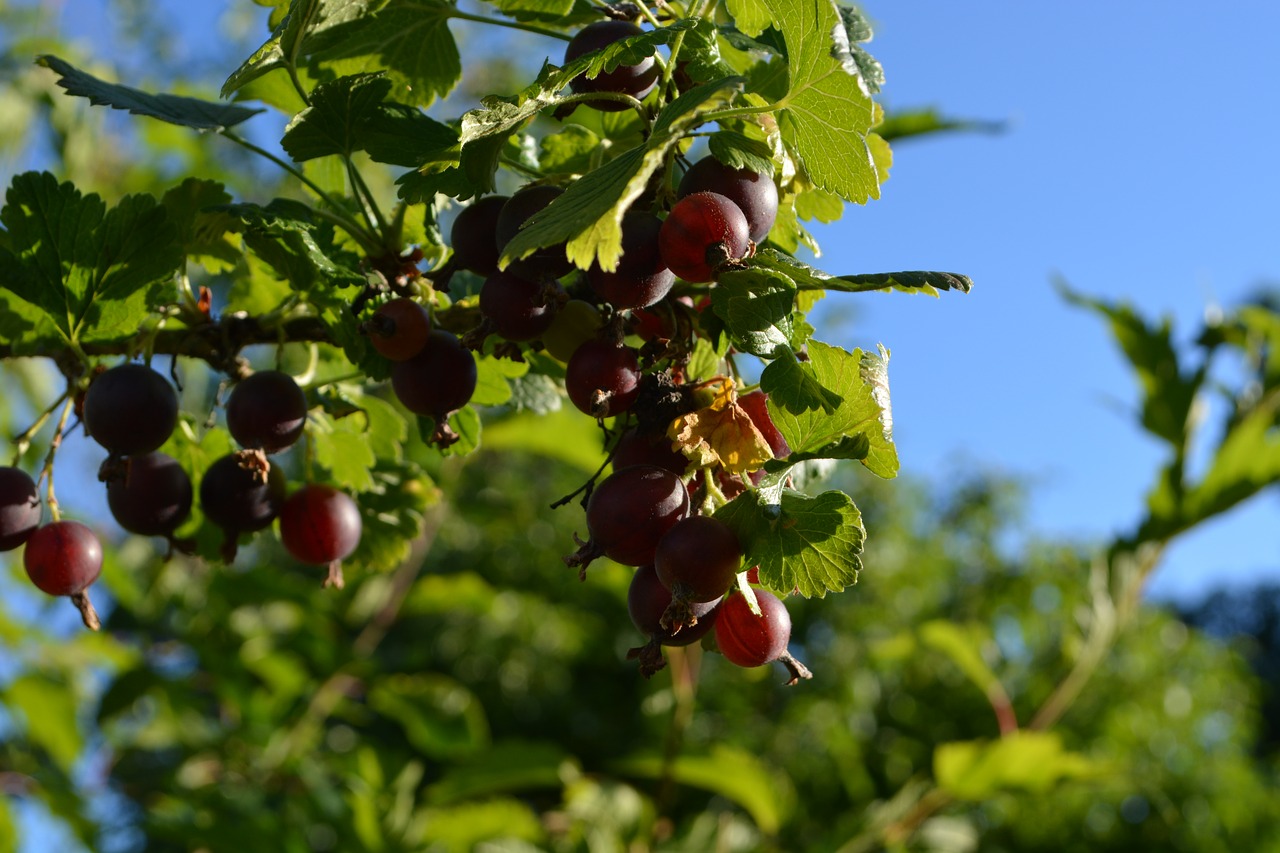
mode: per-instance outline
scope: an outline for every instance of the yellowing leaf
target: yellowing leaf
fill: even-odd
[[[732,474],[759,470],[773,455],[765,439],[748,414],[737,402],[737,392],[733,380],[725,378],[709,388],[714,395],[709,405],[678,418],[669,426],[668,435],[698,467],[719,465]]]

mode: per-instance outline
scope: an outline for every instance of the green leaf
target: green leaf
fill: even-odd
[[[836,194],[817,189],[810,189],[797,195],[794,202],[797,216],[805,220],[812,220],[816,219],[821,222],[830,223],[837,221],[842,217],[845,205],[842,199]]]
[[[0,246],[0,345],[6,346],[13,355],[35,355],[48,348],[61,347],[66,341],[54,324],[51,316],[37,306],[18,297],[12,289],[19,286],[15,280],[22,272],[18,260],[6,249]]]
[[[727,349],[720,351],[706,338],[698,336],[695,341],[695,348],[685,369],[687,377],[692,381],[706,380],[721,373],[721,361]]]
[[[323,413],[315,413],[310,418],[311,428],[310,432],[311,446],[315,462],[329,472],[329,480],[357,492],[372,491],[375,486],[371,469],[377,464],[377,457],[371,443],[365,435],[366,420],[358,416],[335,418]]]
[[[952,290],[968,294],[972,288],[972,280],[967,276],[956,273],[935,271],[900,271],[902,272],[848,275],[829,279],[825,285],[826,289],[847,292],[862,292],[893,289],[905,292],[918,292],[937,297],[940,291]]]
[[[844,399],[826,385],[815,375],[813,366],[808,362],[800,362],[791,350],[783,350],[761,373],[761,387],[768,395],[774,406],[796,415],[820,409],[828,415],[833,415]]]
[[[684,93],[660,112],[646,145],[633,148],[576,181],[546,208],[533,216],[504,250],[502,265],[531,254],[539,249],[566,242],[568,258],[581,269],[589,269],[596,261],[605,270],[615,269],[621,254],[621,221],[628,207],[645,191],[651,177],[664,167],[667,156],[681,141],[685,132],[702,122],[701,116],[729,102],[741,86],[742,80],[731,78],[699,86]]]
[[[446,0],[384,0],[378,4],[350,3],[345,6],[359,13],[345,15],[342,21],[309,30],[304,47],[313,68],[319,65],[340,76],[385,71],[392,83],[393,98],[397,101],[416,106],[426,106],[449,93],[461,78],[462,70],[457,45],[447,25],[455,6]]]
[[[570,13],[574,6],[574,0],[490,0],[502,13],[522,20],[535,17],[542,18],[560,18]]]
[[[151,94],[117,84],[110,84],[77,69],[55,56],[43,55],[36,58],[37,64],[47,67],[59,75],[57,83],[71,95],[88,98],[92,104],[105,106],[203,131],[221,131],[241,123],[264,110],[209,102],[193,98],[166,94]]]
[[[470,401],[472,405],[485,406],[501,405],[511,400],[512,392],[508,379],[525,375],[529,370],[528,364],[507,359],[496,358],[490,354],[477,359],[477,384]]]
[[[809,354],[808,371],[778,358],[762,375],[762,387],[770,396],[768,407],[771,417],[796,454],[796,460],[807,458],[849,458],[848,454],[861,445],[849,443],[850,438],[865,438],[866,456],[858,457],[869,471],[881,477],[890,478],[896,475],[899,464],[892,438],[892,418],[888,391],[887,370],[888,353],[882,346],[878,355],[856,350],[852,353],[811,339],[808,346]],[[811,405],[815,402],[831,402],[833,398],[819,392],[818,387],[840,398],[834,410]]]
[[[881,343],[877,353],[860,352],[860,373],[864,384],[862,389],[869,389],[871,397],[879,411],[877,418],[879,424],[878,429],[872,425],[865,432],[870,444],[870,449],[864,463],[870,472],[889,479],[897,475],[899,462],[892,436],[893,424],[887,369],[890,353]]]
[[[546,135],[541,141],[541,167],[547,175],[564,174],[579,174],[589,172],[593,166],[592,159],[602,143],[599,136],[591,130],[580,125],[569,124],[560,132]]]
[[[949,118],[942,115],[936,109],[928,108],[919,110],[901,111],[890,111],[887,115],[876,127],[876,133],[883,139],[888,141],[915,136],[953,131],[964,132],[1001,133],[1006,129],[1005,123],[974,120]]]
[[[1186,373],[1182,371],[1172,336],[1172,322],[1167,316],[1159,325],[1150,324],[1129,305],[1087,298],[1060,285],[1059,289],[1069,302],[1093,310],[1109,321],[1112,334],[1136,373],[1143,392],[1141,423],[1146,430],[1176,448],[1183,448],[1188,440],[1189,421],[1196,398],[1205,378],[1203,369]]]
[[[789,85],[778,121],[784,139],[799,158],[813,183],[858,204],[879,196],[879,178],[866,138],[877,118],[870,90],[851,51],[849,37],[837,5],[831,0],[777,0],[769,5],[774,19],[778,22],[786,44]]]
[[[225,304],[225,311],[242,311],[250,315],[267,314],[277,310],[287,301],[293,298],[291,287],[283,277],[277,275],[269,264],[254,253],[245,253],[243,266],[236,270]]]
[[[207,208],[230,203],[232,199],[220,182],[188,177],[182,184],[166,192],[161,201],[177,231],[177,241],[189,260],[200,264],[211,272],[230,272],[243,256],[242,250],[227,239],[227,221],[224,215],[204,212]]]
[[[383,74],[362,74],[342,78],[320,85],[312,92],[311,105],[296,116],[286,130],[280,143],[291,157],[298,162],[335,154],[349,156],[357,151],[365,151],[377,162],[416,167],[431,162],[455,163],[458,135],[456,131],[428,117],[417,108],[387,101],[393,83]]]
[[[573,759],[555,746],[546,742],[503,742],[460,762],[445,771],[441,780],[427,787],[426,801],[433,805],[445,805],[511,791],[562,788],[565,765],[573,766]]]
[[[986,664],[980,650],[982,645],[990,640],[990,632],[987,626],[975,623],[962,625],[948,620],[937,619],[927,622],[919,627],[918,632],[922,644],[943,654],[949,659],[986,695],[994,688],[1002,691],[997,677]]]
[[[772,270],[748,269],[722,272],[711,292],[712,309],[724,322],[734,344],[739,350],[770,360],[789,350],[793,330],[792,321],[796,291],[794,283],[784,275]]]
[[[714,515],[735,530],[743,547],[746,565],[758,565],[760,582],[771,590],[787,593],[794,589],[806,597],[823,597],[829,591],[838,592],[857,582],[865,533],[860,513],[848,495],[837,491],[828,491],[814,497],[790,491],[761,488],[747,491],[719,509]]]
[[[720,49],[721,31],[705,22],[699,22],[691,29],[686,30],[680,55],[679,64],[692,83],[706,83],[738,75],[740,71],[725,61]]]
[[[774,21],[774,13],[766,0],[726,0],[726,7],[733,18],[738,30],[752,37],[757,37],[772,25]]]
[[[509,380],[511,397],[508,403],[514,411],[527,411],[540,415],[545,415],[560,409],[563,404],[562,386],[549,376],[539,373],[531,373]]]
[[[404,731],[408,743],[421,754],[434,758],[455,758],[474,753],[489,744],[489,729],[483,708],[477,699],[464,685],[443,676],[434,674],[393,674],[376,682],[368,695],[369,708],[398,723]]]
[[[487,98],[484,107],[464,113],[460,122],[460,137],[459,170],[462,177],[479,193],[492,192],[495,188],[494,178],[500,156],[510,136],[529,122],[542,110],[556,101],[555,90],[544,89],[527,98],[515,99]],[[419,169],[419,173],[429,173],[435,169],[434,164],[425,169]]]
[[[776,270],[789,276],[801,290],[829,290],[854,293],[894,289],[906,292],[921,292],[937,297],[939,291],[952,290],[967,293],[972,289],[972,281],[966,276],[954,273],[931,271],[914,271],[833,276],[772,248],[763,248],[744,262],[748,267]],[[815,210],[815,217],[821,219],[821,215]]]
[[[110,340],[128,336],[140,328],[153,309],[176,300],[174,277],[183,263],[176,230],[165,209],[149,196],[126,196],[110,211],[95,193],[85,197],[69,183],[58,184],[51,174],[29,172],[16,177],[8,191],[0,220],[9,232],[13,260],[3,287],[47,313],[55,328],[68,341]]]
[[[308,19],[327,4],[322,0],[292,0],[286,14],[275,25],[271,36],[227,78],[219,92],[223,98],[229,97],[250,83],[275,70],[282,69],[291,64],[285,58],[295,56],[301,45]]]
[[[372,489],[360,493],[358,499],[363,521],[363,534],[357,550],[347,561],[347,565],[371,572],[385,572],[396,568],[410,555],[412,541],[420,534],[426,506],[438,499],[437,491],[426,476],[415,465],[393,462],[388,456],[378,455],[372,474],[374,485]],[[405,429],[404,419],[392,409],[394,416]]]
[[[785,776],[770,768],[750,753],[735,747],[717,744],[709,753],[701,755],[682,753],[668,767],[660,755],[647,753],[622,759],[611,766],[611,770],[619,775],[650,779],[661,779],[668,773],[676,782],[717,794],[742,807],[764,834],[775,835],[789,818],[795,806],[794,790]]]
[[[73,766],[83,754],[84,746],[77,718],[77,702],[69,686],[38,675],[19,675],[3,689],[4,707],[19,712],[25,720],[27,737],[45,751],[64,774],[69,774]]]
[[[1272,393],[1265,404],[1253,410],[1241,420],[1232,424],[1227,434],[1219,445],[1207,472],[1187,497],[1189,513],[1193,518],[1202,519],[1223,511],[1280,479],[1280,436],[1275,428],[1280,412],[1280,397]]]
[[[398,462],[402,459],[403,451],[402,446],[408,435],[408,424],[392,404],[380,398],[366,395],[359,398],[359,409],[357,414],[347,417],[362,417],[365,422],[365,434],[370,447],[377,459]]]
[[[934,753],[934,774],[939,785],[944,791],[961,800],[982,801],[1003,790],[1021,790],[1039,794],[1047,793],[1062,779],[1092,777],[1101,769],[1084,756],[1064,750],[1058,733],[1018,730],[996,741],[968,741],[939,744]]]
[[[422,841],[429,845],[424,849],[446,851],[485,851],[489,853],[532,853],[547,848],[534,845],[545,844],[546,831],[538,815],[530,805],[513,798],[500,798],[476,802],[458,803],[442,809],[425,809],[421,814],[424,825]],[[515,840],[527,842],[521,846]]]
[[[856,66],[867,90],[873,93],[879,93],[884,83],[884,73],[881,64],[870,55],[860,44],[870,41],[873,36],[873,30],[867,17],[857,8],[845,5],[837,6],[847,42],[848,56]]]
[[[734,131],[723,130],[713,133],[708,139],[709,151],[718,161],[736,169],[746,169],[764,175],[772,176],[775,171],[775,164],[772,153],[767,143]]]
[[[358,260],[331,246],[332,232],[329,226],[314,226],[309,208],[294,201],[277,199],[265,206],[246,203],[216,206],[213,210],[228,214],[234,230],[241,232],[247,245],[295,289],[308,290],[319,284],[332,287],[365,286],[366,278],[358,269]]]
[[[448,456],[465,456],[480,447],[482,423],[479,414],[474,407],[467,405],[448,417],[448,426],[458,435],[458,440],[441,451]],[[424,416],[420,419],[423,436],[430,436],[434,429],[435,423],[433,418]]]

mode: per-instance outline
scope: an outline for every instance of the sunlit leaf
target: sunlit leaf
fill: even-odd
[[[165,94],[150,94],[125,86],[107,83],[74,67],[55,56],[44,55],[37,58],[37,63],[52,70],[59,75],[58,84],[70,94],[88,98],[94,105],[103,105],[198,130],[215,131],[227,129],[243,122],[262,111],[239,106],[215,103],[188,97]]]

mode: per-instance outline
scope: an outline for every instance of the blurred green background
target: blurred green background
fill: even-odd
[[[1280,617],[1275,589],[1221,592],[1176,608],[1145,603],[1141,594],[1169,542],[1272,486],[1279,456],[1274,428],[1280,315],[1264,300],[1178,336],[1116,305],[1091,306],[1133,371],[1142,414],[1196,392],[1225,403],[1208,433],[1207,473],[1172,488],[1167,460],[1152,466],[1145,520],[1110,542],[1047,539],[1027,522],[1028,490],[1017,480],[970,463],[939,477],[881,482],[859,470],[839,469],[833,483],[855,497],[870,531],[861,584],[843,595],[788,603],[795,624],[791,651],[815,670],[814,680],[785,689],[780,666],[741,671],[699,647],[669,652],[669,667],[647,682],[624,657],[640,641],[624,610],[630,569],[597,563],[584,584],[560,560],[583,527],[577,508],[548,509],[595,470],[597,435],[580,417],[493,414],[481,453],[463,460],[426,456],[425,523],[410,559],[385,576],[349,571],[346,591],[328,595],[266,535],[231,568],[158,556],[156,543],[120,535],[107,518],[92,475],[97,453],[77,434],[59,459],[60,497],[80,517],[96,518],[110,553],[97,593],[105,630],[89,635],[67,605],[31,592],[11,554],[0,579],[0,851],[420,851],[989,851],[1280,850],[1280,807],[1276,795]],[[111,200],[126,192],[161,192],[186,173],[221,180],[243,199],[287,192],[276,176],[237,150],[156,122],[131,121],[61,95],[29,57],[45,51],[163,89],[207,96],[261,32],[263,9],[245,3],[222,25],[239,34],[192,56],[176,23],[141,0],[105,4],[113,35],[111,47],[66,42],[54,5],[0,2],[0,164],[37,164]],[[36,361],[4,364],[0,430],[15,436],[46,403],[55,371]],[[509,87],[518,69],[497,63],[465,81],[457,102]],[[1241,369],[1221,387],[1192,383],[1198,363],[1221,353]],[[1176,451],[1191,441],[1189,429],[1162,439]]]

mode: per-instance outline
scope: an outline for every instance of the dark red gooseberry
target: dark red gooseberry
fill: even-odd
[[[362,533],[362,518],[356,502],[343,491],[327,484],[308,484],[295,491],[285,502],[281,509],[279,520],[281,540],[290,554],[300,561],[312,565],[328,565],[348,557],[358,547]]]
[[[380,305],[366,325],[372,347],[384,357],[393,361],[403,361],[417,354],[425,344],[431,329],[430,317],[426,309],[416,301],[405,297],[398,297]]]
[[[746,218],[734,202],[715,192],[698,192],[679,200],[672,208],[659,233],[659,248],[664,262],[677,275],[686,281],[697,283],[712,281],[719,269],[729,262],[745,257],[750,250],[749,230]]]
[[[527,341],[538,337],[550,327],[556,316],[558,304],[553,298],[549,298],[544,285],[515,275],[508,271],[499,271],[489,276],[482,286],[479,297],[480,312],[489,320],[497,334],[509,341]]]
[[[661,72],[651,55],[635,65],[619,65],[614,70],[603,72],[592,78],[580,74],[569,85],[576,94],[606,92],[626,94],[641,100],[653,90]],[[565,64],[602,49],[624,38],[643,34],[643,30],[634,24],[624,21],[606,20],[587,25],[570,40],[565,53]],[[585,102],[591,107],[603,111],[620,111],[628,108],[628,103],[619,100],[599,99]]]
[[[600,418],[616,415],[629,409],[639,394],[641,373],[636,349],[624,346],[619,346],[594,338],[580,345],[566,364],[565,388],[575,406],[584,413]]]
[[[24,567],[32,583],[42,591],[51,596],[73,596],[84,591],[100,576],[103,560],[101,543],[90,528],[78,521],[60,520],[38,528],[27,541],[24,553]]]
[[[785,654],[791,633],[791,618],[783,602],[767,590],[754,589],[761,612],[760,617],[752,613],[744,596],[736,591],[724,601],[716,625],[716,640],[720,650],[729,661],[741,667],[756,667],[780,658]]]
[[[498,270],[499,251],[494,238],[499,216],[505,204],[509,200],[509,196],[488,196],[477,200],[459,212],[451,227],[450,242],[453,252],[453,262],[456,266],[483,276],[491,275]]]
[[[760,174],[745,168],[735,169],[710,156],[696,162],[683,177],[678,188],[677,194],[679,199],[697,192],[710,191],[723,195],[731,200],[740,208],[748,223],[750,239],[758,243],[766,238],[776,219],[779,200],[777,188],[770,176]]]
[[[688,515],[690,497],[680,478],[668,471],[651,466],[634,466],[616,472],[598,484],[592,493],[587,505],[586,518],[591,541],[609,558],[625,565],[639,566],[652,561],[660,540],[670,528]]]
[[[228,429],[239,444],[246,449],[259,449],[268,454],[276,453],[289,447],[300,437],[305,427],[308,406],[305,394],[290,375],[277,370],[260,370],[238,382],[233,388],[226,405],[226,417]]]
[[[132,533],[145,536],[169,536],[188,516],[193,502],[193,489],[190,477],[178,462],[167,454],[156,452],[128,457],[119,476],[107,481],[107,498],[110,511],[121,527]]]
[[[35,482],[24,470],[13,467],[0,467],[0,552],[12,550],[26,542],[39,526],[42,516],[42,508]]]
[[[671,592],[659,580],[653,564],[647,564],[638,568],[631,582],[628,593],[628,611],[634,625],[642,634],[661,645],[674,646],[685,646],[696,642],[713,629],[720,600],[696,604],[693,609],[697,619],[696,624],[674,633],[661,625],[661,620],[672,600]]]
[[[495,245],[500,257],[502,252],[530,218],[548,206],[565,192],[561,187],[549,185],[536,185],[523,188],[515,193],[508,199],[499,213],[494,230]],[[508,272],[530,280],[562,277],[574,268],[565,254],[565,243],[561,242],[552,246],[539,249],[528,256],[511,262],[507,267]]]
[[[743,554],[737,536],[727,524],[711,516],[693,516],[684,519],[671,527],[659,542],[654,557],[655,568],[660,581],[678,597],[687,602],[707,602],[717,600],[725,594],[733,583],[739,570]]]
[[[100,445],[115,455],[126,456],[155,450],[164,444],[177,424],[179,403],[176,392],[166,379],[150,367],[136,363],[126,363],[109,369],[96,377],[89,386],[84,398],[83,419],[86,430]]]
[[[410,359],[393,365],[391,377],[393,390],[399,400],[413,413],[442,419],[466,405],[475,391],[478,374],[475,358],[452,333],[436,328],[430,333],[427,343],[419,353]]]
[[[597,294],[618,309],[641,308],[658,302],[669,292],[675,280],[675,275],[663,261],[658,245],[658,238],[663,222],[650,213],[630,212],[624,217],[622,225],[622,256],[616,269],[608,273],[596,265],[587,273],[588,281]]]

